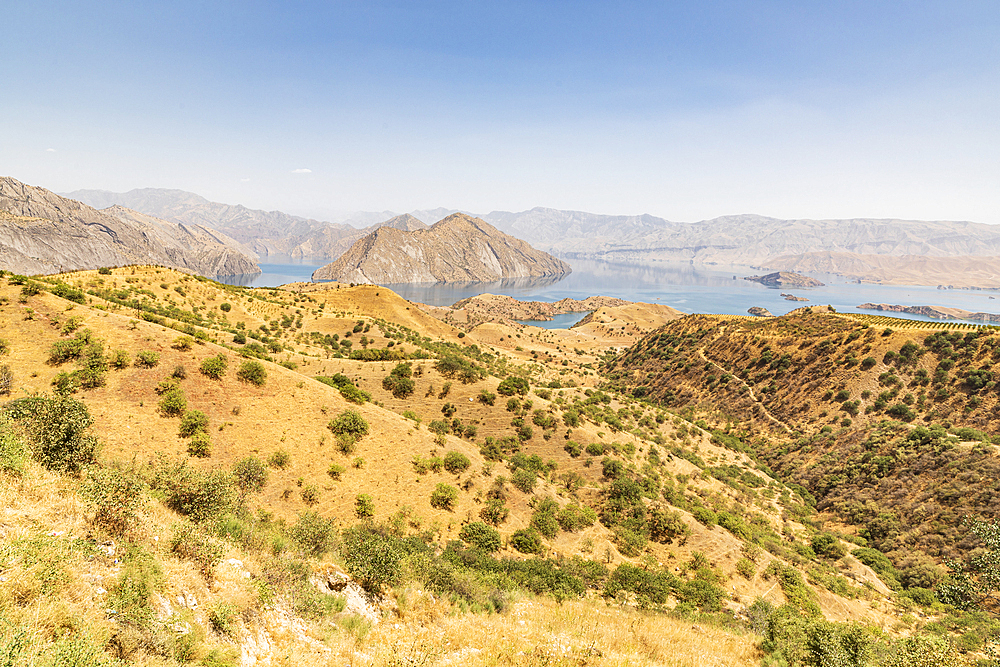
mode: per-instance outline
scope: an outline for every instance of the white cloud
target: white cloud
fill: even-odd
[[[249,178],[243,178],[242,177],[241,182],[250,182],[251,179]]]
[[[302,168],[298,168],[300,169],[295,169],[290,173],[297,174],[305,174],[312,173],[312,169]]]
[[[48,148],[47,147],[46,152],[52,152],[52,153],[56,152],[56,149],[52,148]]]

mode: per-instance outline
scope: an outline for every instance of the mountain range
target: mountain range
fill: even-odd
[[[28,185],[4,176],[0,181],[0,261],[4,269],[17,273],[34,274],[132,264],[155,264],[184,269],[207,276],[258,273],[260,269],[250,251],[224,233],[196,224],[186,224],[163,220],[116,205],[100,211],[78,201],[60,196],[43,188]]]
[[[496,211],[474,215],[503,232],[524,240],[537,248],[565,258],[588,258],[621,261],[690,261],[707,264],[748,266],[773,271],[828,272],[863,281],[972,287],[1000,287],[1000,273],[988,268],[1000,265],[1000,226],[961,221],[923,221],[867,218],[807,220],[788,220],[748,214],[725,216],[693,223],[675,222],[650,215],[606,215],[539,207],[519,212]],[[122,193],[83,189],[66,195],[100,208],[116,204],[180,223],[195,223],[222,231],[251,248],[260,257],[285,256],[313,261],[336,259],[359,239],[400,217],[389,211],[356,213],[328,223],[273,211],[269,212],[211,202],[197,195],[181,191],[148,188]],[[431,224],[455,212],[454,208],[410,212],[409,218]]]

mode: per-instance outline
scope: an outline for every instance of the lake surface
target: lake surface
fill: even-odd
[[[878,313],[856,309],[857,305],[868,302],[919,306],[928,305],[959,308],[975,312],[1000,312],[1000,291],[940,290],[934,287],[858,284],[837,276],[814,273],[808,274],[824,283],[824,287],[810,289],[770,288],[741,278],[761,272],[745,267],[710,267],[674,262],[635,264],[571,259],[573,272],[562,279],[521,279],[488,283],[406,283],[385,285],[407,300],[447,307],[460,299],[484,293],[508,295],[521,300],[554,301],[564,298],[582,299],[594,295],[612,296],[632,301],[665,304],[685,313],[746,314],[749,307],[762,306],[777,316],[810,304],[832,305],[839,311]],[[321,263],[261,263],[262,274],[218,278],[222,283],[259,287],[272,287],[291,282],[310,281],[312,273]],[[583,317],[584,313],[571,313],[548,322],[532,323],[547,328],[567,328]],[[810,300],[806,302],[786,301],[780,293],[790,293]],[[923,320],[930,318],[896,313],[895,317]]]

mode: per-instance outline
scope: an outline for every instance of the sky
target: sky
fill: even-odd
[[[397,212],[442,207],[485,213],[541,206],[613,214],[651,214],[677,221],[695,221],[729,214],[754,213],[782,218],[865,217],[966,220],[1000,224],[1000,13],[996,1],[798,0],[651,2],[534,1],[392,2],[171,0],[135,2],[6,0],[0,44],[0,174],[55,191],[165,187],[193,191],[212,200],[323,218],[357,210]]]

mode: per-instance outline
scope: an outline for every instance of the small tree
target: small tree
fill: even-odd
[[[350,436],[357,440],[368,434],[369,426],[367,422],[358,411],[349,409],[340,413],[338,417],[328,423],[328,427],[333,434]]]
[[[145,500],[145,485],[138,478],[126,475],[121,470],[114,468],[97,468],[91,469],[81,489],[81,493],[87,503],[94,511],[93,524],[116,536],[122,536],[138,526],[139,522],[137,511]]]
[[[31,396],[11,401],[4,409],[4,413],[24,425],[27,438],[37,459],[48,469],[75,473],[85,466],[94,462],[99,447],[97,439],[86,431],[94,421],[84,403],[67,396]]]
[[[530,386],[528,382],[523,378],[516,376],[509,376],[498,384],[497,392],[507,396],[513,396],[514,394],[525,395],[529,392]]]

